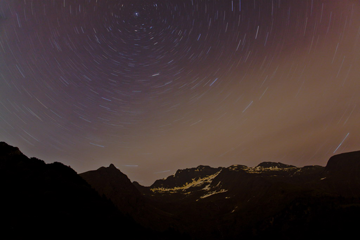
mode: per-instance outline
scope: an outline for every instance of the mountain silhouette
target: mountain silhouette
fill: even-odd
[[[33,237],[40,239],[80,238],[101,239],[119,238],[130,239],[241,239],[310,239],[347,238],[359,236],[357,229],[360,223],[360,152],[343,153],[330,158],[326,166],[310,166],[298,167],[277,162],[264,162],[254,167],[239,165],[215,168],[201,165],[197,167],[179,170],[173,175],[155,182],[149,187],[142,186],[136,182],[131,182],[129,178],[113,165],[78,174],[70,168],[60,163],[45,164],[42,160],[26,157],[19,149],[0,141],[0,185],[2,192],[0,203],[3,208],[1,215],[4,223],[0,227],[1,233],[5,238],[22,239]]]
[[[2,194],[0,199],[2,223],[0,227],[2,239],[27,239],[32,237],[39,239],[90,238],[109,239],[120,234],[127,239],[169,239],[172,235],[171,231],[164,234],[149,230],[137,223],[130,217],[118,211],[111,201],[101,196],[71,168],[57,162],[50,164],[46,164],[39,159],[26,157],[20,150],[0,141],[0,187]]]
[[[170,226],[177,231],[188,233],[194,239],[237,239],[241,237],[245,239],[264,239],[272,236],[281,239],[292,239],[337,237],[351,236],[356,233],[356,224],[360,223],[356,215],[360,213],[360,188],[358,179],[360,167],[360,161],[359,152],[335,155],[329,161],[326,167],[318,166],[312,166],[298,167],[281,163],[264,162],[254,167],[249,167],[242,165],[214,168],[202,165],[195,168],[182,169],[167,178],[155,181],[150,187],[145,187],[135,182],[131,184],[143,195],[136,194],[141,203],[133,206],[147,210],[147,216],[152,216],[152,226]],[[98,191],[110,185],[115,189],[121,189],[124,181],[116,181],[111,183],[105,183]],[[121,210],[122,202],[106,194]],[[130,180],[126,179],[127,185],[130,185]],[[96,178],[96,181],[102,181],[102,178]],[[117,174],[122,174],[118,169]],[[88,174],[84,172],[81,176]]]
[[[156,207],[156,204],[151,200],[146,198],[135,186],[135,184],[131,183],[130,179],[112,164],[108,167],[102,167],[96,170],[83,173],[79,175],[84,179],[100,194],[111,200],[118,209],[121,212],[125,214],[130,215],[138,222],[147,227],[159,232],[171,231],[172,227],[167,220],[175,218],[174,216]]]

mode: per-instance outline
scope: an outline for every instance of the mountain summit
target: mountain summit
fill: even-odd
[[[71,168],[57,162],[50,164],[35,158],[28,158],[17,148],[9,145],[4,142],[0,142],[0,186],[2,194],[0,199],[2,223],[0,229],[2,236],[11,239],[25,239],[29,238],[42,239],[86,238],[91,239],[110,239],[117,235],[126,236],[130,239],[177,239],[176,233],[171,232],[165,234],[157,233],[142,226],[130,217],[123,214],[108,200],[100,195],[81,177]],[[125,184],[130,184],[129,188],[117,189],[125,192],[129,195],[139,194],[126,177],[120,174],[120,178],[115,179]],[[112,164],[110,171],[118,171]]]
[[[117,234],[125,234],[136,239],[191,239],[195,240],[240,239],[305,239],[349,238],[358,235],[357,229],[360,222],[360,181],[357,181],[360,173],[360,152],[344,153],[331,157],[326,166],[312,166],[298,167],[277,162],[264,162],[254,167],[239,165],[215,168],[201,165],[197,167],[179,170],[175,174],[163,179],[155,181],[149,188],[130,181],[128,177],[113,165],[80,174],[60,163],[47,164],[35,158],[28,158],[17,148],[0,142],[0,185],[3,194],[0,200],[1,206],[6,206],[1,216],[7,221],[0,228],[4,234],[11,234],[15,239],[31,236],[44,239],[55,234],[59,239],[73,234],[84,237],[107,239]]]
[[[236,239],[240,236],[246,239],[266,239],[271,236],[281,239],[302,239],[316,236],[321,239],[328,237],[348,235],[356,229],[355,223],[360,223],[356,216],[360,211],[360,185],[355,182],[351,183],[349,179],[357,179],[360,159],[357,152],[333,156],[326,167],[318,166],[312,166],[298,167],[278,162],[264,162],[254,167],[249,167],[242,165],[235,165],[215,168],[203,165],[193,168],[182,169],[164,179],[157,180],[149,187],[140,186],[137,182],[132,185],[141,193],[134,206],[142,211],[130,213],[143,224],[159,230],[162,226],[171,227],[181,232],[185,232],[195,239]],[[121,207],[120,201],[113,198],[108,194],[107,196]],[[116,186],[120,181],[113,183],[107,183],[102,186]],[[144,221],[144,215],[152,219],[151,223]],[[101,181],[106,182],[108,178],[104,177]]]
[[[112,200],[118,207],[122,212],[128,214],[136,211],[136,206],[135,202],[143,196],[131,182],[128,177],[124,174],[112,164],[110,164],[109,167],[101,167],[97,170],[89,171],[79,175],[92,186],[101,196],[103,195]]]

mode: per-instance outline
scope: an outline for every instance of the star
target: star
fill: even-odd
[[[25,154],[43,159],[49,162],[62,161],[79,172],[95,169],[113,163],[118,166],[124,166],[131,179],[149,184],[160,176],[165,178],[168,172],[153,174],[163,169],[173,171],[200,165],[227,166],[238,164],[253,166],[265,161],[275,161],[297,166],[325,164],[332,154],[360,149],[360,129],[357,124],[360,116],[359,74],[360,46],[359,42],[360,16],[360,2],[351,0],[331,1],[314,0],[292,1],[268,0],[206,0],[126,1],[94,0],[60,1],[38,0],[0,0],[0,140],[19,147]]]

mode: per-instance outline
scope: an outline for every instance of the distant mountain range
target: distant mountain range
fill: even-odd
[[[353,238],[359,235],[357,231],[360,221],[360,151],[336,155],[330,158],[326,166],[306,166],[301,168],[281,163],[264,162],[255,167],[249,167],[242,165],[214,168],[206,166],[180,170],[165,179],[155,181],[149,188],[133,182],[112,164],[108,167],[102,167],[96,170],[78,174],[70,168],[60,163],[47,164],[35,158],[27,158],[19,149],[0,142],[0,175],[2,218],[6,220],[6,224],[0,227],[2,233],[11,234],[15,240],[32,236],[51,239],[74,235],[85,237],[108,239],[113,236],[118,236],[123,239],[299,239]]]

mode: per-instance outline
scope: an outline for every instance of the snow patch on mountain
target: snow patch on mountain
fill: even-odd
[[[197,179],[193,178],[192,181],[193,182],[188,182],[186,183],[182,186],[170,188],[162,188],[164,187],[156,188],[151,188],[150,190],[153,192],[163,193],[165,192],[170,193],[174,193],[183,192],[193,187],[200,187],[206,184],[208,185],[203,188],[207,188],[207,186],[209,191],[210,189],[210,184],[212,183],[213,179],[217,177],[220,173],[223,170],[220,170],[214,174],[206,176],[207,177]]]
[[[212,188],[210,188],[211,184],[209,184],[205,186],[202,190],[207,191],[208,191]]]
[[[202,190],[207,191],[211,190],[211,183],[210,183],[206,185]],[[221,182],[220,180],[216,185],[215,187],[214,185],[215,188],[220,186]]]
[[[292,171],[299,168],[294,166],[280,163],[270,162],[264,162],[255,167],[248,167],[244,165],[233,165],[228,168],[229,170],[234,171],[238,171],[242,170],[248,173],[253,173],[257,174],[265,172],[276,171]]]
[[[213,191],[206,194],[200,197],[201,199],[206,198],[213,195],[226,192],[229,191],[225,189],[221,189],[217,191]]]
[[[248,168],[244,170],[249,173],[259,173],[275,171],[292,171],[299,168],[295,167],[288,167],[284,168],[277,166],[273,166],[265,167],[261,166],[257,166],[255,167],[248,167]]]

